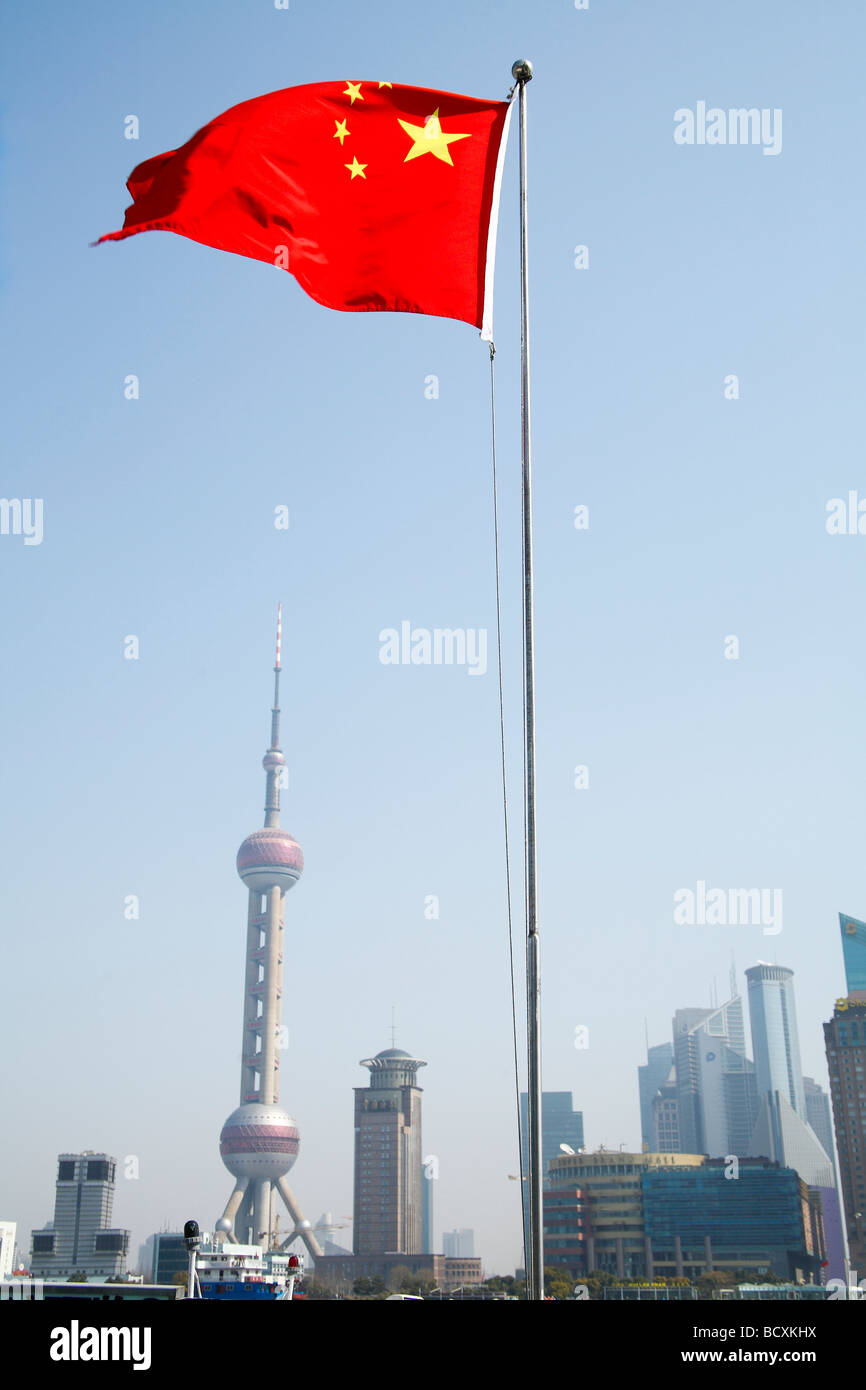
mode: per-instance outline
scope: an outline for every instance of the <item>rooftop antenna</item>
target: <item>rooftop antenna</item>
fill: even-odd
[[[396,1044],[395,1010],[395,1006],[392,1005],[391,1037],[391,1045],[393,1049]]]
[[[731,994],[732,999],[737,996],[736,971],[735,964],[735,958],[733,948],[731,954],[731,964],[729,978]]]

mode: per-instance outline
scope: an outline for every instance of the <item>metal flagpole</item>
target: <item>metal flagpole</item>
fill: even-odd
[[[542,1087],[541,1076],[539,938],[537,922],[536,893],[535,740],[532,540],[528,263],[527,228],[526,121],[526,85],[533,77],[533,67],[529,60],[519,60],[512,65],[512,75],[519,87],[519,150],[521,285],[521,382],[524,632],[524,723],[526,832],[525,868],[527,947],[527,1020],[528,1200],[529,1222],[527,1289],[530,1300],[541,1300],[544,1296],[542,1205]]]

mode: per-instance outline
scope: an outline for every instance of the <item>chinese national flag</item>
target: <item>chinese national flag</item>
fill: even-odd
[[[509,103],[373,81],[310,84],[278,91],[235,106],[199,130],[181,148],[152,157],[134,168],[127,185],[133,200],[121,229],[99,239],[119,240],[146,230],[170,230],[209,246],[287,268],[310,297],[333,309],[402,311],[456,318],[474,324],[489,338],[492,318],[493,253]]]

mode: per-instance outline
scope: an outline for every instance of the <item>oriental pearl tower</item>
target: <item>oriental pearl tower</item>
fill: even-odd
[[[268,1251],[277,1245],[276,1193],[282,1198],[294,1226],[282,1243],[284,1248],[300,1237],[314,1258],[323,1253],[308,1222],[304,1219],[286,1179],[299,1151],[299,1132],[288,1112],[278,1106],[285,896],[303,873],[303,854],[294,837],[279,825],[279,791],[286,760],[279,746],[281,607],[278,611],[274,698],[270,745],[262,761],[266,774],[265,826],[244,839],[237,856],[237,872],[249,891],[241,1066],[240,1104],[225,1121],[220,1136],[220,1154],[236,1183],[216,1230],[232,1243],[258,1244]]]

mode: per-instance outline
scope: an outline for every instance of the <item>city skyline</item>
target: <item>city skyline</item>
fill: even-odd
[[[10,6],[2,17],[7,218],[2,296],[13,346],[4,375],[5,460],[0,555],[4,584],[2,973],[13,1045],[0,1062],[3,1094],[25,1140],[0,1156],[0,1217],[27,1233],[47,1220],[57,1153],[91,1148],[118,1158],[115,1218],[139,1239],[193,1216],[209,1230],[232,1190],[215,1144],[241,1072],[241,919],[249,900],[232,858],[260,816],[259,761],[275,605],[284,609],[283,714],[291,827],[307,858],[302,887],[290,896],[280,1094],[302,1138],[293,1180],[306,1216],[352,1211],[353,1149],[347,1098],[396,1001],[406,1042],[431,1064],[424,1096],[424,1153],[438,1157],[437,1226],[473,1229],[487,1269],[509,1272],[522,1262],[517,1123],[504,869],[490,451],[489,351],[469,325],[407,314],[339,314],[312,303],[284,271],[156,232],[91,249],[90,243],[122,217],[129,171],[237,103],[290,85],[367,77],[503,101],[521,53],[533,61],[528,130],[534,413],[538,822],[544,1090],[572,1093],[590,1147],[642,1144],[635,1069],[680,1006],[716,1009],[730,965],[777,959],[796,974],[802,1071],[828,1088],[822,1027],[845,988],[836,914],[866,915],[859,818],[850,808],[866,759],[860,738],[862,548],[860,374],[863,195],[859,169],[865,14],[852,4],[822,15],[817,49],[814,8],[737,0],[717,11],[675,0],[662,17],[646,6],[440,5],[335,3],[325,23],[317,7],[154,2],[146,11],[96,1],[84,11]],[[515,901],[519,905],[520,676],[519,354],[517,144],[505,159],[496,270],[496,382],[505,706]],[[679,143],[676,113],[702,104],[785,112],[781,150]],[[383,637],[408,626],[486,638],[486,665],[383,663]],[[701,884],[755,917],[676,919],[677,897]],[[853,497],[854,530],[828,530],[828,505]],[[762,895],[780,893],[781,914],[764,921]],[[39,1026],[23,1003],[38,978]]]
[[[787,1102],[776,1099],[777,1115],[768,1119],[758,1106],[758,1122],[750,1154],[756,1158],[762,1155],[782,1165],[800,1169],[802,1159],[802,1175],[808,1175],[807,1182],[830,1186],[835,1168],[834,1146],[821,1153],[820,1145],[824,1140],[819,1136],[820,1142],[814,1143],[816,1131],[809,1135],[804,1126],[812,1127],[812,1115],[806,1115],[804,1098],[804,1114],[801,1116],[791,1106],[789,1119],[785,1119]],[[357,1121],[358,1108],[365,1109],[365,1098],[371,1090],[384,1089],[387,1099],[397,1086],[398,1091],[405,1082],[413,1089],[412,1080],[419,1067],[428,1065],[404,1050],[392,1047],[360,1063],[372,1072],[369,1088],[355,1088],[356,1125],[355,1125],[355,1200],[356,1221],[354,1223],[353,1241],[356,1255],[370,1255],[389,1242],[381,1234],[379,1240],[365,1233],[363,1218],[359,1228],[357,1213],[369,1205],[366,1189],[359,1185],[361,1169],[371,1161],[364,1147],[362,1129],[359,1129]],[[583,1113],[574,1107],[574,1098],[570,1092],[544,1092],[543,1119],[545,1136],[545,1170],[548,1162],[561,1147],[561,1134],[566,1134],[579,1144],[583,1138]],[[701,1031],[708,1024],[716,1028],[722,1041],[731,1036],[745,1046],[745,1030],[742,1016],[742,998],[736,992],[723,1007],[679,1009],[674,1013],[674,1031],[681,1016],[688,1021],[681,1026],[691,1031]],[[407,1207],[402,1218],[398,1216],[398,1207],[394,1207],[394,1219],[398,1224],[391,1233],[395,1249],[405,1249],[407,1253],[421,1253],[426,1248],[422,1237],[422,1177],[428,1176],[420,1162],[417,1165],[416,1181],[408,1184],[415,1193],[409,1204],[414,1215],[407,1217]],[[783,1009],[781,1018],[772,1020],[784,1034],[784,1049],[789,1049],[788,1019],[793,1017],[793,1052],[796,1055],[796,1014],[791,979],[793,972],[780,967],[770,967],[762,963],[743,972],[751,990],[748,995],[752,998],[756,995],[755,985],[770,978],[786,991],[789,1013]],[[830,1122],[829,1095],[811,1077],[801,1077],[805,1097],[808,1094],[815,1115],[821,1126]],[[757,1023],[750,1015],[754,1051],[764,1050],[769,1056],[765,1010]],[[419,1089],[412,1110],[415,1137],[410,1141],[410,1157],[417,1158],[421,1151]],[[389,1147],[387,1162],[393,1167],[396,1164],[393,1176],[398,1186],[406,1187],[406,1178],[399,1177],[405,1166],[407,1174],[411,1165],[398,1160],[398,1146],[395,1143]],[[273,769],[267,769],[267,758],[279,746],[273,735],[273,728],[279,729],[278,716],[273,724],[271,746],[265,759],[266,769],[268,770],[267,804],[274,798],[270,784]],[[637,1091],[638,1106],[642,1117],[646,1098],[641,1075],[648,1070],[644,1064],[638,1068],[639,1085]],[[832,1230],[838,1230],[839,1210],[830,1208],[826,1212],[828,1236]],[[671,1043],[648,1048],[648,1053],[664,1054],[665,1058],[674,1057],[675,1049]],[[689,1150],[681,1144],[670,1153],[693,1161]],[[321,1253],[314,1231],[305,1232],[306,1243],[316,1242],[312,1254]],[[33,1238],[53,1229],[53,1222],[33,1232]],[[587,1149],[588,1154],[606,1153],[604,1145]],[[521,1111],[525,1125],[526,1093],[521,1094]],[[432,1178],[438,1179],[438,1159],[434,1156]],[[765,1064],[765,1075],[774,1076],[769,1060]],[[715,1157],[711,1148],[698,1151],[713,1159]],[[825,1156],[829,1161],[825,1171],[818,1173]],[[95,1155],[93,1151],[85,1151],[88,1157],[107,1158],[103,1154]],[[841,928],[850,919],[839,913]],[[744,1054],[742,1058],[751,1069],[753,1064]],[[302,1220],[299,1209],[296,1216],[296,1227]],[[278,715],[278,694],[275,695],[275,713]],[[361,1246],[358,1250],[358,1235],[354,1233],[361,1231]],[[858,955],[855,958],[855,971],[861,963]],[[115,1159],[108,1160],[114,1173]],[[79,1157],[78,1155],[61,1155],[61,1158]],[[734,970],[731,971],[731,983],[734,987]],[[660,1150],[660,1162],[667,1162]],[[846,958],[851,969],[851,955]],[[746,1148],[741,1149],[746,1157]]]

